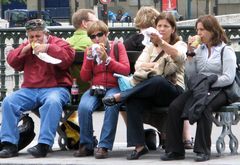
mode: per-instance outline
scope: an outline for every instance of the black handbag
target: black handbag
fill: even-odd
[[[228,101],[231,103],[235,102],[240,101],[240,69],[238,65],[237,64],[236,73],[235,79],[232,84],[224,88],[224,92],[225,92],[228,98]],[[224,46],[221,51],[221,67],[223,73],[223,53],[225,46]]]

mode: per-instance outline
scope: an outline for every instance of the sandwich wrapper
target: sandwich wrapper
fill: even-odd
[[[158,31],[158,30],[152,27],[150,27],[142,31],[142,33],[144,36],[144,38],[142,42],[143,45],[147,46],[153,43],[151,41],[150,39],[150,36],[152,33],[157,34],[161,39],[162,37],[161,33],[160,35]]]
[[[58,64],[62,62],[62,60],[55,58],[51,56],[46,53],[41,53],[37,54],[36,55],[33,50],[33,54],[34,54],[40,59],[45,62],[48,63],[54,64]],[[33,44],[35,43],[30,44],[32,45],[32,49],[33,48],[38,45],[41,45],[38,43]]]

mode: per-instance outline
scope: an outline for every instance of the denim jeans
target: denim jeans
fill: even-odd
[[[80,126],[80,144],[84,144],[88,149],[93,149],[93,128],[92,117],[92,113],[99,108],[102,104],[101,98],[99,98],[95,96],[91,96],[90,94],[90,90],[88,90],[82,95],[80,103],[78,109],[79,122]],[[105,114],[99,142],[98,147],[104,147],[109,149],[110,150],[112,149],[115,137],[119,111],[120,106],[121,105],[117,104],[113,106],[104,106]],[[119,88],[112,88],[107,90],[106,95],[107,96],[109,96],[114,94],[120,92]]]
[[[40,127],[40,131],[38,141],[38,143],[43,143],[52,146],[54,142],[54,138],[56,134],[56,131],[60,121],[64,105],[70,101],[70,96],[69,92],[67,88],[59,87],[54,87],[52,88],[22,88],[14,92],[8,96],[3,100],[2,107],[2,123],[1,127],[0,138],[2,142],[9,142],[14,144],[18,144],[19,136],[19,132],[17,127],[22,113],[28,111],[32,110],[39,107],[40,119],[41,124]]]

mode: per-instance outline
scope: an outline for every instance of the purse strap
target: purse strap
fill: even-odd
[[[220,52],[221,58],[221,71],[223,75],[223,54],[226,44],[221,50],[221,54]]]
[[[163,57],[164,51],[162,50],[153,61],[153,62],[157,62],[162,55]]]
[[[223,53],[226,46],[226,45],[222,48],[221,52],[220,56],[221,54],[221,71],[223,74]],[[240,68],[237,61],[236,62],[236,66],[237,64],[236,70],[240,70]]]

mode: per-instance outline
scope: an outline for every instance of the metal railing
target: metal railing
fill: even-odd
[[[0,100],[1,100],[5,97],[7,92],[11,92],[10,88],[6,86],[6,81],[10,81],[7,83],[11,83],[13,87],[12,90],[16,90],[19,89],[19,85],[22,77],[18,76],[22,74],[14,70],[6,64],[6,58],[7,52],[11,49],[18,47],[25,39],[26,41],[26,33],[24,28],[12,28],[8,29],[0,29],[0,78],[1,78],[0,82],[1,84],[0,89],[1,97],[0,95]],[[134,33],[136,33],[138,30],[133,27],[109,27],[110,31],[109,38],[110,40],[114,40],[116,37],[124,39],[127,38]],[[228,37],[231,39],[230,42],[237,51],[240,51],[239,41],[240,35],[240,26],[235,25],[237,26],[224,26],[224,28],[226,32]],[[74,31],[75,30],[71,27],[49,27],[50,33],[59,37],[65,39],[72,36]],[[192,26],[179,26],[178,31],[179,35],[182,36],[183,40],[186,41],[189,35],[193,35],[196,33],[194,27]],[[6,70],[7,67],[7,72]]]

